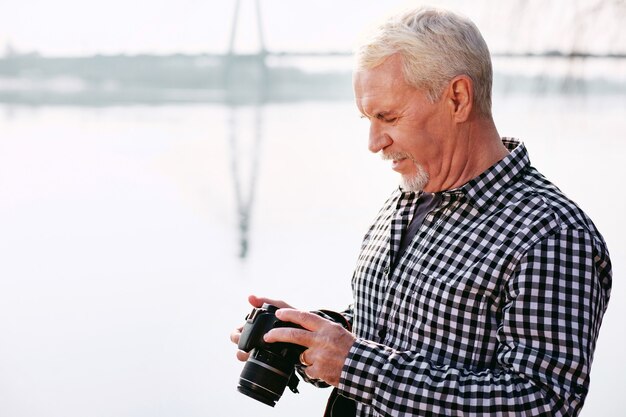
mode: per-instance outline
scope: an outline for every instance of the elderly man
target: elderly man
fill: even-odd
[[[357,107],[370,124],[369,149],[391,162],[392,168],[401,175],[401,186],[387,200],[366,235],[352,281],[354,297],[352,307],[342,314],[352,323],[352,332],[311,313],[285,308],[278,310],[277,318],[301,325],[305,329],[285,328],[271,330],[265,336],[266,342],[289,342],[308,347],[300,357],[309,380],[321,380],[336,387],[329,409],[337,399],[354,401],[357,416],[435,415],[440,416],[518,415],[531,416],[570,416],[579,413],[588,390],[590,369],[600,325],[609,298],[612,269],[604,240],[590,219],[532,166],[523,143],[515,139],[500,137],[491,115],[492,68],[488,48],[474,23],[448,11],[421,9],[400,14],[383,23],[359,49],[353,81]],[[250,297],[254,307],[268,301],[286,307],[281,301]],[[237,342],[237,330],[230,337]]]

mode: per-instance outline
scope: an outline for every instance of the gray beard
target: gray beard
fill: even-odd
[[[428,174],[421,165],[414,160],[411,155],[405,152],[397,152],[387,153],[381,152],[381,156],[383,160],[390,160],[402,158],[409,158],[413,163],[416,169],[416,173],[412,177],[401,176],[400,186],[404,191],[415,192],[421,192],[428,182],[429,178]]]
[[[413,192],[418,192],[422,191],[428,182],[429,178],[428,174],[426,172],[420,164],[414,163],[416,168],[416,173],[410,177],[402,176],[400,185],[403,190]]]

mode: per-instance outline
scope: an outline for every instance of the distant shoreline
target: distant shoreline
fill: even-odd
[[[0,58],[0,103],[32,105],[94,105],[192,103],[216,102],[237,105],[273,102],[295,102],[305,100],[352,100],[351,73],[349,65],[340,64],[328,70],[306,71],[307,65],[297,65],[297,60],[310,59],[327,62],[327,58],[346,59],[350,54],[338,53],[303,54],[199,55],[98,55],[83,57],[44,57],[37,54],[17,54]],[[548,94],[626,94],[626,80],[617,78],[626,66],[626,56],[547,52],[543,54],[494,54],[494,90],[519,93]],[[599,62],[622,67],[617,71],[602,71],[593,74],[585,67]],[[506,72],[498,68],[497,62],[507,62],[509,67]],[[558,67],[560,72],[553,72]]]

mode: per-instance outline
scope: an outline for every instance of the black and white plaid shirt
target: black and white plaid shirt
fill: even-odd
[[[402,415],[447,416],[511,415],[522,416],[572,416],[579,412],[588,390],[590,366],[603,314],[607,306],[611,285],[611,266],[605,242],[589,218],[573,203],[531,166],[524,144],[512,139],[504,139],[510,155],[462,187],[440,193],[442,203],[427,215],[413,240],[392,270],[401,235],[411,218],[418,195],[398,190],[392,194],[365,237],[353,279],[354,306],[347,314],[353,314],[353,330],[357,337],[342,370],[339,391],[342,395],[357,400],[357,416],[398,416]]]

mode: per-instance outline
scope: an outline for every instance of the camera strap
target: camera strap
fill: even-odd
[[[293,372],[289,380],[287,385],[291,391],[295,394],[298,394],[299,392],[297,388],[299,383],[299,380],[295,372]]]

